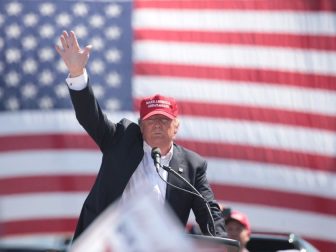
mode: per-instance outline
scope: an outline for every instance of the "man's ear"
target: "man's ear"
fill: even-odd
[[[140,128],[141,133],[143,133],[143,126],[142,121],[139,117],[138,122],[138,124]]]
[[[175,118],[174,120],[175,128],[174,133],[177,134],[180,124],[180,122],[178,118]]]

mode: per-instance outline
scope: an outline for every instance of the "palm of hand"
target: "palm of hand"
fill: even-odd
[[[69,36],[65,30],[60,37],[61,45],[62,43],[62,49],[60,46],[56,46],[56,49],[62,58],[70,73],[71,77],[75,77],[80,75],[83,74],[86,65],[89,57],[89,53],[92,47],[89,45],[87,46],[83,49],[81,49],[78,43],[75,33],[71,31]]]

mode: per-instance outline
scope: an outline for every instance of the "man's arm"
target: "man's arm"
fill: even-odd
[[[72,102],[76,113],[76,117],[79,122],[101,149],[103,151],[108,141],[115,131],[115,124],[111,123],[103,113],[98,103],[95,98],[92,90],[89,84],[89,79],[85,69],[91,48],[90,44],[83,49],[80,48],[75,33],[71,30],[70,35],[65,31],[61,34],[60,39],[62,46],[56,46],[56,49],[62,58],[69,72],[69,75],[66,81],[68,85]]]

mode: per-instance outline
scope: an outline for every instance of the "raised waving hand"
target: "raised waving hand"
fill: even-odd
[[[57,52],[59,53],[67,67],[71,77],[76,77],[82,74],[87,63],[92,46],[88,45],[83,48],[79,47],[78,41],[74,32],[71,30],[70,35],[64,30],[60,37],[60,39],[62,46],[55,46]]]

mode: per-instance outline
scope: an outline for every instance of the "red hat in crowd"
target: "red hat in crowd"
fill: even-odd
[[[225,223],[227,223],[231,220],[233,220],[237,221],[243,225],[247,230],[250,235],[251,233],[251,227],[247,216],[241,212],[240,212],[236,210],[232,210],[229,216],[226,218]]]
[[[140,119],[144,120],[153,115],[160,114],[172,119],[176,118],[178,114],[178,110],[176,102],[174,98],[162,96],[158,94],[153,96],[145,98],[141,101],[140,108]]]

